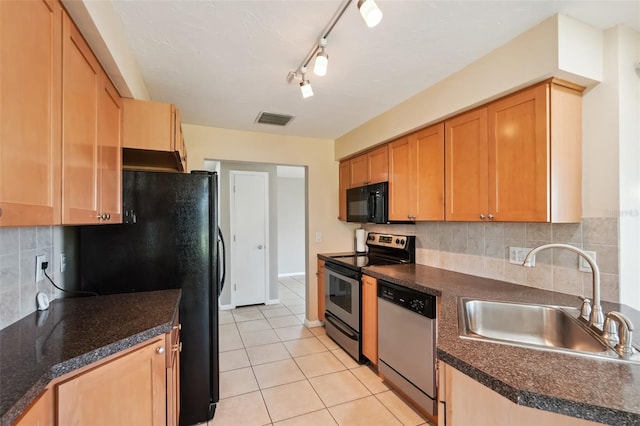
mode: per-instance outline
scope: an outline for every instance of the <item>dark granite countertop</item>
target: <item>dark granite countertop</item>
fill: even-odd
[[[437,354],[441,360],[517,404],[612,425],[640,425],[640,365],[592,358],[576,355],[517,347],[460,338],[458,326],[458,297],[463,296],[502,301],[533,303],[578,307],[580,303],[578,297],[419,265],[370,266],[362,271],[371,276],[441,297],[441,310],[438,322],[438,335]],[[602,302],[605,313],[614,310],[621,311],[630,317],[635,324],[640,324],[640,312],[625,305]],[[640,342],[639,335],[636,331],[634,342],[637,347]]]
[[[53,301],[47,311],[36,312],[0,331],[0,425],[10,425],[37,397],[51,380],[154,337],[170,331],[179,306],[181,290],[165,290],[159,291],[110,295],[106,296],[58,299]]]

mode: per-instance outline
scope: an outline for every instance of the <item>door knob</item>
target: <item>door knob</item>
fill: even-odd
[[[258,249],[260,250],[263,249],[263,245],[258,245]]]

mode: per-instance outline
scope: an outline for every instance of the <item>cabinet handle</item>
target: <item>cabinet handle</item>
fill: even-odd
[[[493,220],[494,218],[495,217],[491,214],[489,214],[488,217],[489,220]]]
[[[164,354],[165,350],[165,348],[163,347],[157,347],[156,349],[156,353],[159,354]]]
[[[480,216],[479,216],[481,220],[484,220],[485,219],[485,215],[484,214],[480,214]]]
[[[110,220],[111,218],[110,213],[107,213],[106,216],[107,220]]]
[[[177,343],[172,346],[172,352],[181,352],[181,344],[183,343],[179,342],[181,343]]]

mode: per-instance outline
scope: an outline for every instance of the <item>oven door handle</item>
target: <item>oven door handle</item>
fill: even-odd
[[[358,340],[358,335],[350,330],[346,329],[337,319],[337,318],[330,313],[329,312],[325,312],[325,320],[326,320],[332,324],[337,329],[343,334],[350,339],[356,341]]]

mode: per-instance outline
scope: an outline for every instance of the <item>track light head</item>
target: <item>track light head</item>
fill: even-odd
[[[306,74],[306,67],[301,67],[300,70],[301,78],[300,87],[302,95],[305,99],[314,95],[312,87],[310,81],[305,78]]]
[[[367,26],[370,28],[374,27],[379,24],[383,16],[381,11],[378,7],[374,0],[358,0],[357,6]]]
[[[325,52],[323,47],[318,53],[317,53],[314,66],[314,73],[318,76],[322,76],[326,75],[328,66],[328,56]]]
[[[300,83],[300,87],[302,95],[305,99],[314,95],[313,90],[312,88],[309,80],[302,80]]]

